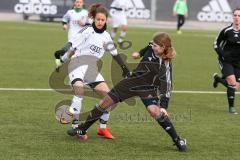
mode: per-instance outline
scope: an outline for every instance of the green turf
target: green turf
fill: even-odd
[[[55,105],[62,100],[71,99],[71,95],[66,95],[51,91],[0,91],[1,110],[0,115],[0,147],[1,159],[9,160],[22,159],[50,160],[103,159],[139,160],[154,159],[189,160],[224,160],[228,159],[238,160],[240,156],[239,150],[240,146],[240,116],[227,114],[227,103],[225,95],[211,94],[188,94],[174,93],[170,102],[169,111],[172,120],[179,134],[188,140],[188,153],[179,153],[166,134],[148,114],[139,100],[135,106],[129,106],[125,103],[120,104],[118,108],[112,112],[109,124],[116,140],[106,140],[96,135],[97,123],[88,132],[89,138],[88,142],[80,142],[66,135],[67,125],[61,125],[55,120],[54,113]],[[49,88],[49,78],[54,68],[53,52],[64,44],[67,35],[61,29],[60,24],[15,22],[0,22],[0,65],[0,71],[1,75],[0,88]],[[173,43],[178,55],[174,61],[174,90],[219,91],[225,91],[222,86],[214,90],[211,86],[211,76],[213,72],[219,72],[216,61],[216,55],[213,50],[213,42],[217,32],[211,31],[183,30],[183,35],[177,35],[175,30],[161,29],[151,29],[129,28],[126,39],[134,43],[129,50],[119,50],[127,55],[129,64],[134,62],[131,58],[131,52],[140,50],[151,38],[153,33],[157,31],[167,31],[172,38]],[[107,54],[103,59],[103,74],[108,83],[112,84],[110,72],[111,57]],[[83,111],[88,111],[99,101],[95,98],[85,97],[83,104]],[[237,94],[236,103],[238,111],[240,103]]]

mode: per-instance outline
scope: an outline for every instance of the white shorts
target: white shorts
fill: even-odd
[[[113,28],[116,28],[123,25],[127,25],[127,17],[125,13],[121,11],[115,11],[112,15],[112,24]]]
[[[81,58],[76,57],[72,59],[71,60],[68,66],[68,68],[69,78],[71,85],[73,81],[77,79],[82,80],[85,85],[90,84],[96,82],[100,82],[105,81],[103,77],[99,71],[100,70],[97,65],[97,62],[85,57],[81,56]]]

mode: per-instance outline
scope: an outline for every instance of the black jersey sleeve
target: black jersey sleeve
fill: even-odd
[[[149,44],[144,48],[139,51],[141,57],[143,57],[149,48],[150,49],[152,47],[152,43],[150,41]]]
[[[224,52],[222,46],[222,45],[225,41],[225,29],[227,28],[224,28],[224,29],[220,31],[220,32],[216,38],[214,42],[214,48],[216,52],[220,57],[224,57]]]

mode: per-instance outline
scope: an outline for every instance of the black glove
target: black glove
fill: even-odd
[[[126,78],[127,77],[131,75],[131,73],[129,69],[124,65],[122,67],[121,65],[122,71],[122,77]]]

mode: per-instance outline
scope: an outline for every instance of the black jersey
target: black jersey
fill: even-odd
[[[234,30],[232,25],[228,26],[222,30],[221,30],[214,43],[214,48],[218,55],[219,55],[219,59],[222,61],[225,61],[230,63],[234,65],[240,66],[240,31],[236,31]]]
[[[149,82],[147,83],[149,83],[153,82],[154,86],[159,87],[161,91],[162,86],[163,87],[166,87],[166,97],[170,97],[170,93],[172,88],[172,66],[171,61],[164,63],[163,59],[162,58],[155,55],[152,48],[152,44],[150,41],[149,45],[142,49],[139,53],[142,58],[140,62],[134,71],[137,72],[143,72],[148,71],[149,76],[148,78],[144,80]]]
[[[150,43],[149,45],[140,51],[140,54],[142,58],[139,64],[138,64],[136,68],[131,75],[117,83],[111,90],[108,94],[113,100],[115,102],[123,101],[128,98],[135,96],[138,96],[143,99],[150,98],[156,98],[160,96],[161,96],[161,101],[168,103],[168,101],[172,87],[172,74],[171,76],[172,67],[171,63],[169,60],[166,64],[161,57],[157,57],[154,53],[152,48],[152,44]]]

